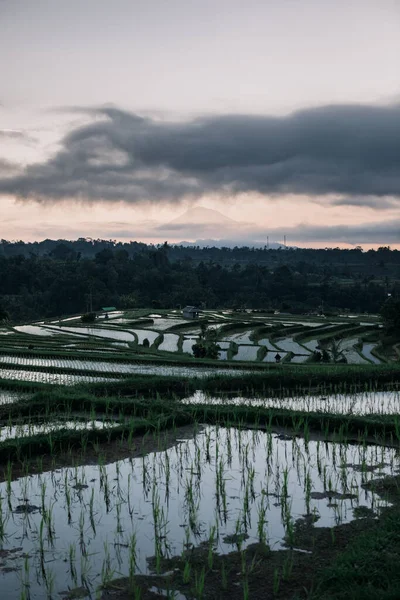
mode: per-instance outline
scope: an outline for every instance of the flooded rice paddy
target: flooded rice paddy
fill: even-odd
[[[83,335],[103,338],[128,342],[135,342],[135,338],[134,334],[126,331],[120,331],[117,329],[113,329],[111,330],[100,327],[71,327],[73,326],[63,328],[59,327],[55,328],[51,328],[52,331]]]
[[[28,369],[20,370],[0,368],[0,379],[17,380],[38,383],[44,383],[62,385],[76,385],[82,383],[92,383],[104,381],[108,382],[118,380],[112,378],[80,374],[52,373],[44,371],[32,371]]]
[[[257,360],[258,350],[259,352],[259,346],[241,345],[238,348],[237,354],[233,355],[233,360],[244,361],[253,361]]]
[[[137,338],[139,344],[143,346],[143,342],[146,338],[148,340],[150,345],[152,345],[159,336],[160,334],[155,331],[149,330],[133,329],[135,330],[130,330]]]
[[[177,325],[181,325],[185,323],[188,323],[188,321],[182,319],[174,318],[166,318],[151,316],[152,315],[149,316],[153,318],[154,323],[153,328],[159,331],[163,331],[173,326]]]
[[[328,414],[359,415],[400,414],[400,391],[366,391],[358,393],[340,394],[313,394],[298,396],[284,396],[266,397],[256,396],[252,397],[240,395],[227,395],[217,396],[198,390],[193,395],[181,400],[184,404],[234,405],[239,406],[255,406],[267,408],[283,409],[295,411],[316,412]]]
[[[19,401],[24,398],[29,398],[31,394],[27,393],[19,392],[4,390],[0,389],[0,405],[9,404]]]
[[[18,340],[26,333],[26,343],[31,343],[31,336],[53,337],[52,343],[60,343],[55,336],[67,335],[88,340],[95,344],[102,338],[109,344],[117,342],[128,344],[134,350],[143,345],[144,340],[148,339],[152,352],[169,352],[173,354],[187,353],[193,355],[192,346],[200,332],[200,326],[194,321],[186,321],[178,316],[177,311],[172,311],[169,316],[152,314],[135,318],[117,311],[109,316],[109,320],[99,319],[97,323],[90,326],[78,325],[76,316],[59,321],[41,322],[18,326],[14,329],[20,334]],[[281,321],[275,319],[270,322],[265,317],[253,316],[246,329],[238,332],[233,329],[229,332],[221,332],[223,314],[210,312],[206,313],[210,319],[209,327],[215,330],[221,350],[228,350],[233,343],[232,350],[238,348],[237,354],[229,355],[235,361],[248,361],[273,362],[269,356],[263,357],[264,349],[259,354],[257,349],[265,347],[268,352],[280,352],[283,359],[289,351],[294,357],[288,362],[301,364],[307,361],[303,356],[309,356],[313,362],[312,353],[320,349],[319,340],[328,334],[331,328],[340,323],[334,322]],[[373,353],[376,343],[363,343],[362,339],[353,336],[345,337],[350,323],[342,323],[343,329],[335,333],[340,341],[340,348],[349,364],[379,364],[383,362]],[[267,336],[256,341],[261,324],[266,329],[270,324],[282,328],[278,334],[279,338],[272,341]],[[304,330],[295,335],[285,328],[293,325],[310,326],[308,331]],[[178,325],[188,325],[184,329],[165,333],[169,328]],[[149,328],[145,325],[150,315],[154,322]],[[310,340],[302,341],[305,331]],[[224,361],[228,355],[224,353],[219,357]],[[132,330],[129,325],[135,319],[135,325]],[[355,326],[353,321],[349,326]],[[11,333],[4,330],[4,334]],[[159,338],[164,334],[164,339]]]
[[[225,335],[224,334],[223,339],[230,342],[234,342],[239,345],[242,344],[252,344],[254,343],[250,338],[252,331],[246,331],[248,332],[237,333],[229,335]]]
[[[102,381],[101,374],[112,374],[120,376],[141,375],[175,376],[190,377],[205,377],[217,375],[224,375],[229,376],[236,375],[249,374],[253,371],[241,369],[232,369],[228,368],[220,369],[213,367],[182,366],[173,364],[161,365],[154,363],[143,363],[139,362],[133,363],[113,362],[90,360],[86,361],[70,358],[50,358],[7,356],[2,355],[0,359],[0,364],[7,365],[0,369],[0,377],[6,379],[19,379],[23,381],[42,381],[52,383],[68,383],[69,378],[71,383]],[[75,370],[79,372],[70,374],[50,373],[45,371],[45,369]],[[99,373],[99,377],[84,374],[89,371]],[[23,366],[24,368],[12,369],[8,365]],[[32,370],[32,367],[43,368],[43,371]]]
[[[193,352],[192,347],[197,343],[199,339],[198,336],[186,336],[183,341],[182,344],[182,352],[187,353],[193,355]]]
[[[158,350],[173,352],[179,351],[178,350],[178,348],[179,336],[175,334],[171,333],[164,333],[164,337],[162,343],[158,346]]]
[[[22,590],[33,600],[37,600],[81,587],[94,597],[98,586],[118,576],[150,572],[148,559],[153,556],[152,573],[160,564],[161,558],[175,555],[205,542],[223,554],[259,541],[269,544],[273,551],[292,543],[296,521],[313,518],[317,526],[328,526],[348,522],[355,517],[354,510],[361,507],[378,511],[385,501],[362,486],[380,473],[390,474],[398,468],[398,457],[395,450],[378,446],[323,443],[253,431],[209,426],[190,439],[184,439],[166,450],[111,463],[60,469],[1,483],[0,535],[2,543],[2,597],[12,600],[20,599]]]
[[[279,349],[267,338],[262,338],[264,339],[260,339],[258,343],[261,345],[266,347],[268,351],[275,351],[275,352]]]
[[[375,364],[379,364],[382,362],[377,357],[372,354],[372,352],[376,347],[377,344],[369,343],[364,343],[362,347],[362,354],[370,361]]]
[[[100,429],[106,429],[114,427],[119,424],[107,421],[92,420],[86,421],[76,421],[52,421],[47,423],[35,424],[24,424],[0,426],[0,442],[2,442],[13,439],[19,439],[63,430],[78,431]]]
[[[289,337],[290,338],[280,339],[276,341],[276,345],[278,348],[287,352],[291,352],[298,355],[309,355],[310,351],[302,346],[293,339]]]
[[[59,331],[48,328],[48,329],[38,325],[25,325],[21,326],[17,326],[14,328],[17,332],[31,335],[47,337],[55,335],[58,333],[63,333],[62,329]]]
[[[287,353],[276,349],[273,351],[268,351],[263,359],[263,362],[276,363],[276,356],[278,353],[282,361],[287,355]]]

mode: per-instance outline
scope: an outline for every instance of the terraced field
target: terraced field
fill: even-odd
[[[183,319],[178,310],[162,314],[140,311],[136,319],[134,311],[115,311],[107,319],[101,318],[91,326],[81,324],[79,315],[58,320],[2,328],[2,341],[0,359],[2,377],[16,380],[69,385],[144,374],[161,375],[174,374],[204,376],[199,366],[173,363],[194,360],[192,348],[201,335],[199,322]],[[380,325],[356,320],[296,319],[290,320],[288,316],[265,316],[245,314],[245,324],[232,312],[205,311],[200,322],[207,319],[209,328],[216,330],[216,342],[221,348],[218,358],[224,365],[230,360],[236,364],[240,362],[262,366],[275,363],[278,352],[284,364],[301,365],[312,362],[315,353],[329,347],[329,340],[337,335],[346,360],[349,364],[380,364],[382,360],[377,343],[362,340],[363,330],[378,331]],[[171,362],[163,365],[153,363],[156,358],[171,356]],[[113,360],[92,360],[96,355],[113,356]],[[150,348],[146,349],[143,344],[147,338]],[[135,327],[130,326],[134,321]]]
[[[339,549],[347,550],[352,535],[368,524],[383,529],[385,516],[396,500],[382,492],[382,481],[398,488],[399,452],[400,377],[395,365],[379,365],[379,327],[352,322],[264,317],[231,313],[207,312],[208,326],[218,333],[182,319],[177,311],[162,314],[142,311],[116,314],[87,328],[76,316],[58,323],[39,323],[3,328],[0,350],[0,462],[3,466],[0,484],[1,599],[24,600],[91,598],[113,599],[166,597],[174,600],[216,598],[216,589],[232,600],[303,597],[304,590],[318,589],[316,564],[329,566]],[[219,360],[194,359],[191,348],[201,334],[203,342],[220,345]],[[332,345],[338,344],[350,364],[311,364],[320,348],[333,354]],[[277,352],[282,364],[275,366]]]

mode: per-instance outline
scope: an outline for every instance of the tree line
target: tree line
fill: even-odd
[[[277,250],[243,248],[231,249],[183,247],[164,244],[157,246],[136,243],[125,244],[103,241],[94,242],[85,240],[73,242],[47,240],[48,252],[33,252],[34,244],[2,242],[0,256],[0,309],[16,322],[87,312],[109,305],[125,308],[138,307],[171,308],[188,304],[208,308],[246,308],[287,311],[295,313],[349,311],[377,313],[389,295],[394,298],[400,295],[400,252],[384,248],[378,251],[344,250],[307,250],[303,249]],[[93,255],[85,251],[85,244],[98,250]],[[131,245],[136,249],[129,252],[126,247]]]

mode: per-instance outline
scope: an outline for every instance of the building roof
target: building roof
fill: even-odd
[[[199,312],[199,309],[193,306],[187,306],[185,307],[184,307],[183,311],[190,312]]]
[[[115,311],[116,309],[116,307],[112,307],[113,306],[109,307],[102,307],[102,310],[106,312]]]

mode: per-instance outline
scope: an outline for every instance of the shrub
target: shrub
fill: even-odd
[[[88,312],[90,313],[86,313],[81,316],[81,321],[84,323],[91,323],[95,322],[96,318],[96,313],[92,312]]]

